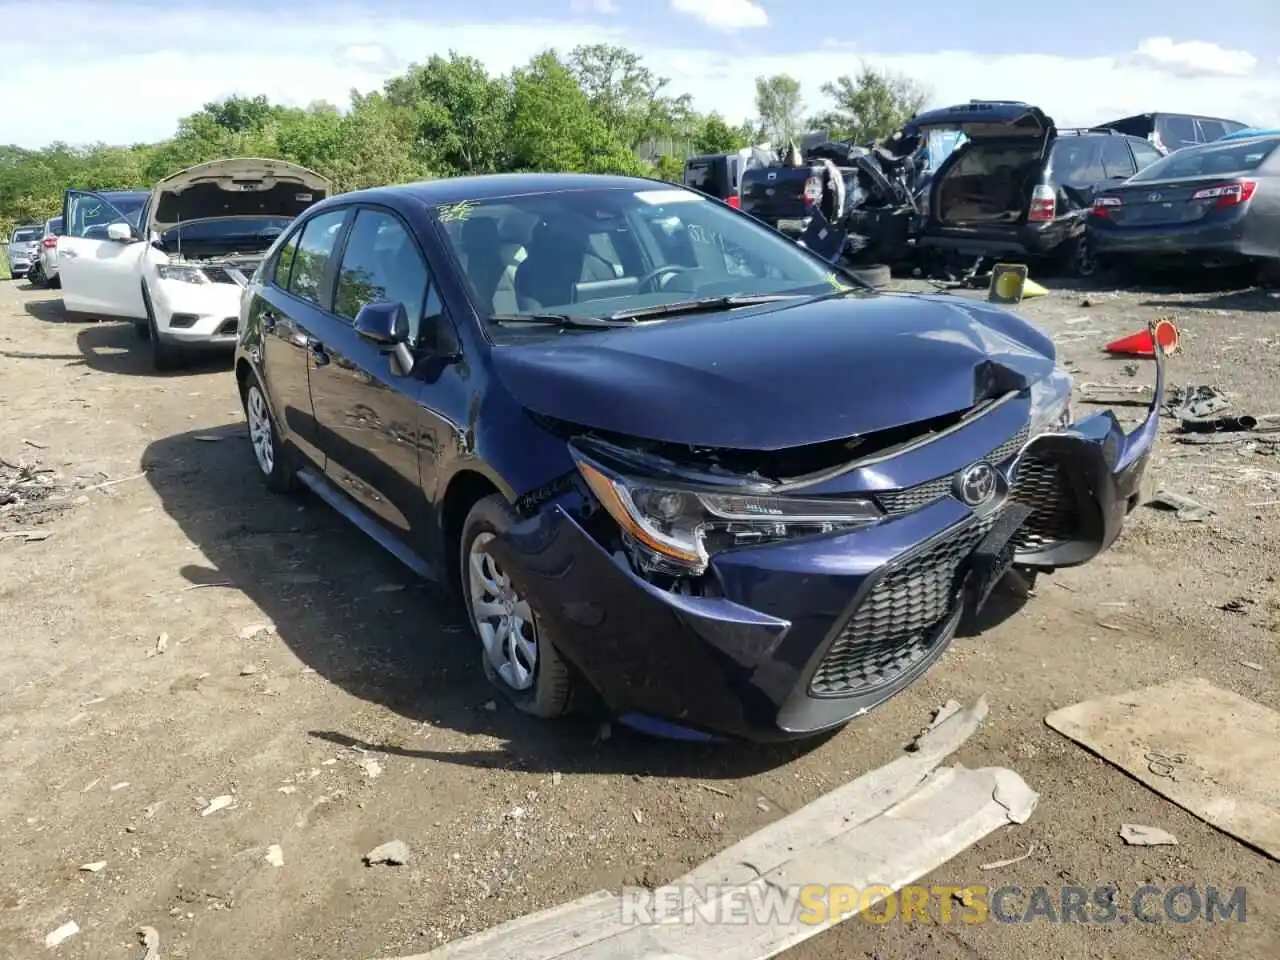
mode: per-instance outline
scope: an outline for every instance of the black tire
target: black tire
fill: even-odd
[[[47,281],[47,286],[51,289],[61,289],[61,283],[60,276],[55,276]]]
[[[144,307],[147,315],[146,325],[147,331],[145,339],[149,341],[153,368],[158,372],[169,372],[179,369],[183,364],[184,357],[180,348],[165,342],[159,334],[151,301],[146,285],[144,282],[141,289]]]
[[[298,488],[297,469],[297,460],[288,444],[282,440],[280,432],[265,391],[256,374],[250,371],[244,378],[240,391],[256,465],[266,487],[273,492],[283,494],[292,493]],[[269,435],[270,469],[266,464],[260,452],[254,425],[258,421],[259,409],[266,422]],[[261,408],[256,407],[255,392],[261,401]]]
[[[847,267],[850,273],[874,289],[883,289],[890,285],[892,278],[891,268],[884,264],[862,264]]]
[[[1274,289],[1280,289],[1280,259],[1261,261],[1258,266],[1257,277],[1258,283],[1265,288]]]
[[[470,561],[473,544],[483,535],[499,535],[519,520],[512,507],[501,494],[493,494],[480,500],[473,506],[464,523],[458,547],[460,588],[467,617],[477,641],[481,643],[481,662],[486,678],[521,712],[541,718],[555,718],[568,713],[572,706],[573,684],[569,671],[557,651],[546,625],[535,617],[536,653],[532,685],[524,689],[517,689],[501,676],[483,646],[480,629],[474,607]]]

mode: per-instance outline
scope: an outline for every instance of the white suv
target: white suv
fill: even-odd
[[[69,312],[132,319],[149,346],[157,370],[180,366],[188,349],[233,349],[237,339],[240,294],[266,251],[297,215],[329,194],[329,182],[308,169],[276,159],[234,158],[208,162],[176,173],[155,185],[134,215],[112,201],[112,195],[70,189],[64,201],[65,234],[57,246],[64,305]]]

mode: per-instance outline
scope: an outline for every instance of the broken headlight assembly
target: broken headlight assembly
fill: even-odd
[[[575,453],[575,462],[589,489],[620,529],[632,563],[643,573],[658,573],[677,577],[698,576],[705,572],[711,556],[724,550],[858,528],[883,520],[884,514],[871,500],[801,498],[709,489],[624,476]]]
[[[168,264],[158,264],[156,268],[158,278],[164,280],[172,280],[194,284],[208,284],[210,281],[204,270],[198,267],[184,264],[166,263]]]
[[[1046,433],[1060,432],[1070,424],[1071,416],[1070,405],[1073,383],[1071,375],[1061,368],[1056,367],[1049,375],[1030,387],[1030,408],[1029,437],[1033,438]]]

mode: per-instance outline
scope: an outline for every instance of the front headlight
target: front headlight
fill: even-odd
[[[750,495],[671,486],[625,477],[575,453],[575,461],[589,488],[628,538],[628,544],[641,548],[633,552],[648,569],[674,575],[697,575],[705,571],[711,555],[727,549],[861,527],[883,519],[884,513],[870,500],[847,499],[835,500]]]
[[[1070,405],[1073,383],[1071,375],[1061,368],[1055,368],[1048,376],[1032,385],[1030,389],[1030,439],[1042,434],[1060,431],[1070,423],[1071,418]]]
[[[193,266],[180,264],[158,264],[156,268],[159,279],[174,280],[187,283],[198,284],[206,284],[211,282],[208,277],[201,268]]]

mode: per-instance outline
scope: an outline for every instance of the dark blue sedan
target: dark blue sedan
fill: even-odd
[[[1156,359],[1156,397],[1145,423],[1127,436],[1110,412],[1070,423],[1070,383],[1047,336],[1003,308],[950,296],[877,295],[750,217],[694,191],[643,179],[570,175],[512,175],[434,181],[339,195],[313,206],[278,240],[244,292],[236,370],[257,462],[270,489],[310,488],[421,575],[454,584],[466,604],[488,678],[521,710],[545,718],[568,710],[575,688],[590,688],[625,723],[692,739],[724,734],[767,740],[807,735],[843,724],[901,691],[941,656],[963,616],[974,611],[1011,567],[1024,574],[1087,562],[1111,544],[1134,503],[1155,435],[1164,361]]]

